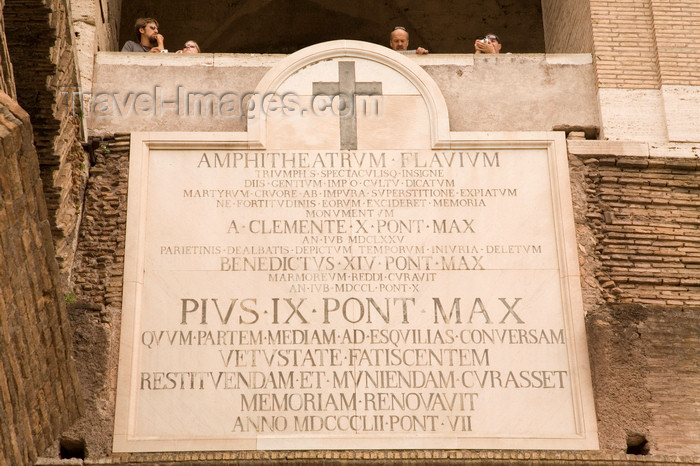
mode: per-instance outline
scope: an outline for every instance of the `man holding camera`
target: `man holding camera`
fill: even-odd
[[[501,49],[501,43],[499,38],[494,34],[488,34],[482,39],[477,39],[474,45],[476,54],[484,53],[489,54],[499,54]]]
[[[121,50],[123,52],[149,52],[156,53],[165,52],[164,41],[164,37],[159,33],[157,20],[150,18],[138,18],[135,24],[135,31],[137,42],[130,40],[126,42]]]

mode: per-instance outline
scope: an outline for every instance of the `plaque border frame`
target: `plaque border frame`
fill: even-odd
[[[299,70],[316,62],[346,58],[368,59],[392,67],[413,83],[423,96],[429,113],[431,150],[475,150],[538,149],[547,151],[561,295],[565,330],[568,338],[567,352],[577,435],[565,438],[479,437],[440,439],[425,437],[425,446],[419,436],[382,438],[379,443],[369,435],[353,437],[353,449],[380,449],[382,442],[392,444],[385,448],[413,450],[457,449],[598,450],[599,444],[587,346],[566,143],[564,132],[453,132],[449,130],[449,116],[444,98],[436,83],[415,61],[379,45],[356,41],[342,40],[318,44],[301,50],[276,63],[262,79],[255,90],[260,93],[274,92],[285,80]],[[129,429],[133,422],[130,416],[135,401],[121,387],[132,387],[134,377],[132,372],[138,353],[134,348],[138,331],[136,317],[137,302],[143,287],[145,228],[145,211],[150,151],[183,149],[264,150],[266,146],[265,116],[263,112],[260,120],[243,132],[134,132],[131,136],[127,222],[119,361],[113,452],[262,450],[318,450],[322,442],[324,450],[347,450],[347,438],[315,438],[311,439],[280,437],[229,440],[197,439],[129,439]]]
[[[391,449],[462,449],[595,450],[599,448],[586,336],[567,155],[566,142],[563,132],[451,132],[450,149],[470,150],[542,149],[547,151],[559,267],[559,276],[565,331],[568,338],[567,355],[571,372],[570,377],[577,436],[569,438],[489,438],[479,437],[457,438],[437,442],[435,438],[425,437],[427,444],[422,448],[420,438],[391,439]],[[229,440],[197,439],[187,440],[130,439],[128,434],[135,400],[118,387],[130,387],[134,382],[132,371],[138,353],[134,347],[138,333],[136,318],[137,302],[143,287],[145,228],[137,227],[145,223],[149,153],[158,150],[238,149],[251,150],[246,133],[196,132],[189,133],[142,132],[132,133],[128,204],[121,331],[113,452],[262,450],[319,450],[318,444],[323,442],[325,450],[342,450],[348,439],[313,437],[307,445],[305,439],[281,437]],[[352,442],[360,445],[354,449],[377,449],[376,439],[359,437]]]

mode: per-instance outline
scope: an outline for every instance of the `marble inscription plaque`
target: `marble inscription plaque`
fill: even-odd
[[[206,141],[148,145],[148,136],[136,136],[132,158],[124,313],[114,451],[270,449],[494,448],[597,449],[565,154],[557,153],[553,139],[540,143],[486,143],[449,150],[242,150]]]

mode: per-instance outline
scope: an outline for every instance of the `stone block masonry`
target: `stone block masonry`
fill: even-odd
[[[2,151],[0,155],[0,464],[27,464],[34,461],[80,414],[79,385],[72,358],[72,340],[50,227],[28,115],[6,94],[0,92],[0,136]]]

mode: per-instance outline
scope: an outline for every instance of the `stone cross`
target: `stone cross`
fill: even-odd
[[[338,96],[339,98],[340,146],[341,149],[352,150],[357,149],[357,122],[355,108],[355,95],[382,95],[382,82],[356,82],[355,77],[355,62],[349,61],[338,61],[339,82],[313,82],[313,94],[316,95],[324,94],[330,96]]]

